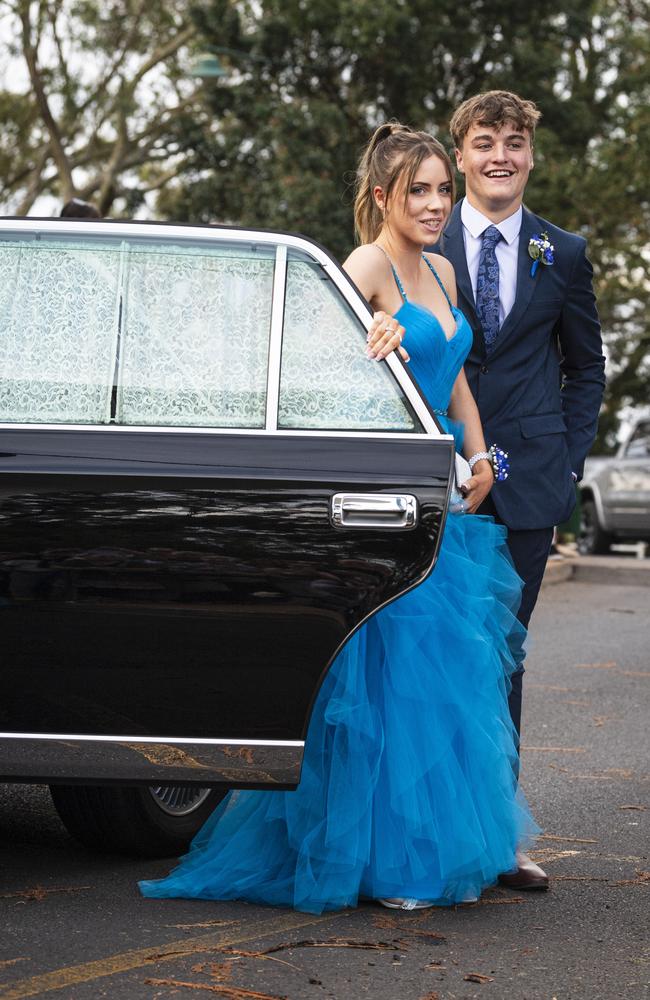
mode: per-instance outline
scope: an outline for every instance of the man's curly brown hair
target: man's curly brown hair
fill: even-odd
[[[493,90],[476,95],[463,102],[456,110],[452,117],[449,127],[455,147],[460,149],[464,138],[471,127],[476,124],[500,130],[507,122],[512,122],[518,130],[528,130],[533,144],[536,125],[541,117],[541,113],[534,102],[523,99],[511,92],[499,90]]]

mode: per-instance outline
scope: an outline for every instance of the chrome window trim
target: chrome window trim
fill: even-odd
[[[256,436],[263,435],[300,438],[311,437],[364,438],[372,437],[377,439],[415,441],[425,444],[431,442],[433,436],[414,432],[399,432],[364,430],[358,431],[330,430],[311,430],[252,428],[193,427],[181,426],[100,424],[30,423],[18,423],[0,422],[0,430],[22,430],[35,432],[46,431],[82,431],[103,433],[110,432],[123,434],[130,433],[183,434],[219,435],[223,436],[238,435]],[[454,441],[453,435],[439,432],[436,436],[437,441]]]
[[[118,735],[41,733],[37,732],[0,732],[0,739],[31,740],[36,739],[54,741],[76,740],[85,742],[175,744],[252,746],[269,747],[291,747],[304,748],[304,741],[296,740],[265,740],[230,738],[206,738]]]
[[[274,273],[267,374],[265,431],[276,430],[278,421],[279,393],[285,301],[287,265],[287,247],[283,243],[277,246]]]
[[[41,232],[62,235],[107,235],[167,239],[202,241],[224,241],[261,244],[296,249],[306,253],[320,264],[351,307],[365,329],[369,329],[372,319],[365,301],[321,247],[305,238],[297,235],[242,229],[195,227],[169,223],[157,224],[111,221],[49,219],[43,220],[27,219],[0,219],[0,233]],[[393,352],[385,361],[424,429],[425,435],[414,432],[411,437],[449,438],[442,433],[397,356]],[[264,431],[275,430],[267,426]],[[43,426],[36,424],[31,427]]]

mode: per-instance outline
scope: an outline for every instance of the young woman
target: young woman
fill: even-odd
[[[140,883],[143,895],[247,900],[315,912],[355,905],[361,895],[391,907],[411,909],[473,900],[502,873],[515,868],[516,848],[534,833],[534,823],[517,791],[515,734],[507,706],[507,680],[521,651],[522,629],[515,618],[521,587],[505,547],[505,529],[488,517],[449,516],[435,572],[419,586],[380,611],[350,639],[331,667],[313,710],[300,785],[295,792],[231,792],[195,838],[189,853],[165,880]],[[489,491],[494,478],[475,405],[461,368],[471,345],[471,328],[455,306],[454,273],[445,259],[423,253],[423,247],[436,239],[454,203],[451,164],[442,146],[430,136],[392,123],[376,130],[360,163],[355,211],[357,228],[363,242],[344,265],[376,311],[369,339],[368,356],[378,360],[397,347],[407,356],[423,391],[474,466],[466,488],[465,510],[473,513]]]

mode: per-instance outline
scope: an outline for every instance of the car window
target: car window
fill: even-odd
[[[6,422],[109,423],[182,426],[263,427],[265,422],[267,368],[275,247],[200,241],[177,246],[161,240],[127,240],[106,236],[29,234],[25,239],[0,240],[0,420]]]
[[[98,243],[37,239],[30,237],[24,240],[9,239],[0,241],[0,420],[4,422],[40,422],[101,423],[110,420],[111,394],[119,316],[119,271],[114,262],[115,253]]]
[[[365,354],[365,329],[332,281],[318,264],[290,257],[287,263],[287,275],[278,418],[278,427],[290,429],[364,430],[409,432],[421,429],[397,383],[386,365],[368,361]]]
[[[641,424],[635,430],[626,448],[625,457],[630,458],[646,458],[650,456],[650,424]]]
[[[267,369],[275,253],[275,247],[259,248],[243,244],[232,247],[207,241],[199,246],[133,246],[129,251],[125,277],[116,412],[116,421],[122,424],[262,428],[265,422]]]
[[[0,422],[234,428],[276,427],[281,429],[422,432],[423,427],[389,367],[366,360],[364,325],[324,267],[303,250],[289,248],[285,277],[286,248],[263,241],[195,237],[179,239],[160,226],[160,234],[131,235],[104,223],[102,233],[36,230],[0,235]],[[273,387],[267,404],[269,378]]]

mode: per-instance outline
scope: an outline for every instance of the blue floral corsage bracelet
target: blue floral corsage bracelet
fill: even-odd
[[[493,470],[495,481],[500,482],[508,478],[509,467],[508,454],[495,444],[492,444],[489,450],[489,455]]]
[[[549,266],[554,263],[554,247],[551,243],[547,232],[542,232],[541,235],[535,235],[530,238],[528,246],[528,254],[533,260],[530,273],[533,278],[535,275],[538,267],[540,263],[544,265]]]

